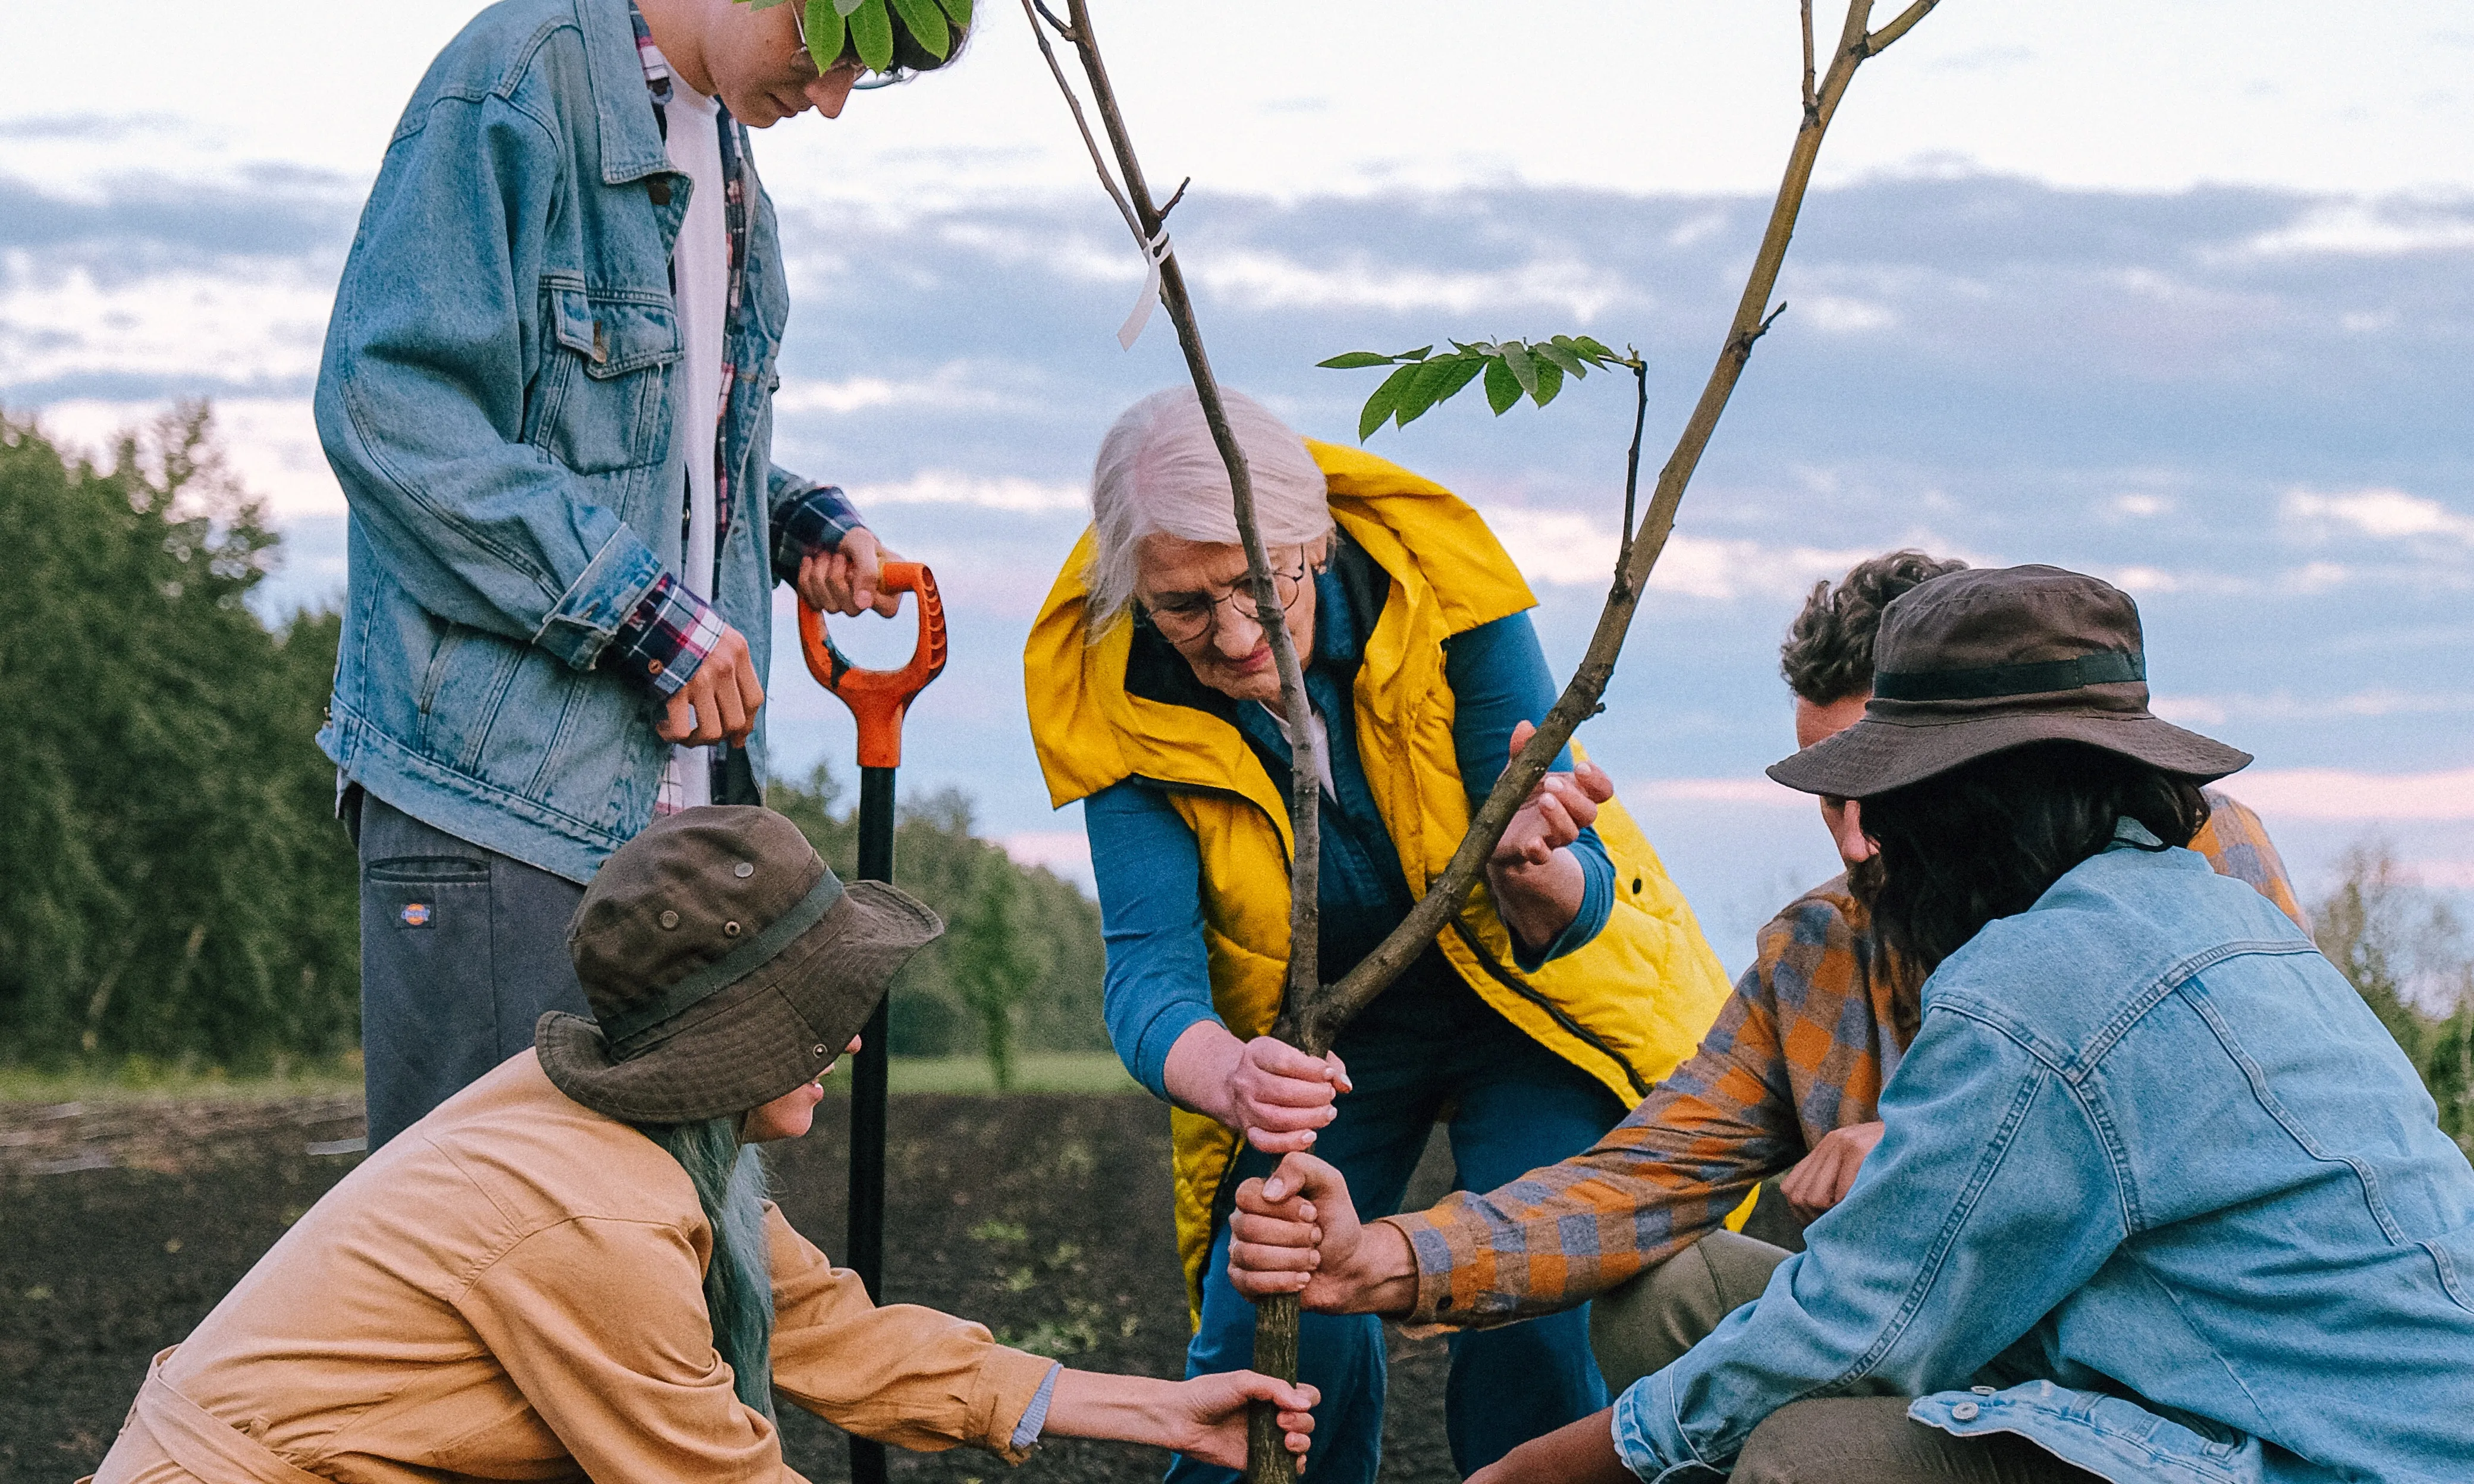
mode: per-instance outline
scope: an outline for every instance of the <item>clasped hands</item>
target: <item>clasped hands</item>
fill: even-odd
[[[765,694],[743,634],[725,624],[716,641],[682,687],[667,700],[654,730],[663,740],[678,745],[742,744],[751,731]],[[850,616],[871,610],[888,617],[898,612],[899,594],[879,589],[883,562],[902,560],[862,527],[846,533],[834,550],[805,556],[794,585],[803,601],[821,611]]]

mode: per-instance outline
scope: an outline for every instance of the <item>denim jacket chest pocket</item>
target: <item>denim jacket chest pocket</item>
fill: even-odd
[[[523,438],[579,474],[604,473],[660,463],[667,453],[669,378],[681,354],[681,334],[668,294],[640,290],[590,288],[580,277],[546,273],[542,279],[542,322],[546,340],[525,410]]]

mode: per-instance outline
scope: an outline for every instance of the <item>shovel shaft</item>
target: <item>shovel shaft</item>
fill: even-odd
[[[862,1032],[861,1048],[854,1060],[851,1114],[848,1214],[845,1246],[848,1260],[872,1301],[882,1302],[888,1063],[888,998],[879,1000]],[[895,768],[869,766],[861,769],[858,878],[890,882],[894,874]],[[852,1484],[885,1484],[886,1461],[884,1445],[854,1436],[850,1439]]]

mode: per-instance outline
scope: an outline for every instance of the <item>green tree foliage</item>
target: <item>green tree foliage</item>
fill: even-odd
[[[986,1054],[1001,1086],[1009,1080],[1013,1050],[1095,1050],[1107,1048],[1100,993],[1104,961],[1098,906],[1073,885],[1044,869],[1017,865],[997,845],[974,835],[968,798],[949,788],[904,806],[895,835],[896,882],[944,916],[949,930],[907,968],[892,994],[889,1050],[895,1055]],[[841,789],[828,769],[819,766],[804,786],[775,781],[766,802],[800,825],[836,871],[855,874],[858,835],[857,812],[837,813]]]
[[[0,1060],[36,1065],[140,1056],[248,1067],[283,1054],[332,1054],[357,1041],[357,955],[353,855],[332,814],[333,775],[312,741],[330,683],[340,622],[333,612],[305,612],[270,629],[245,601],[275,562],[277,541],[262,506],[240,490],[214,451],[206,408],[188,405],[118,445],[109,469],[68,461],[31,425],[0,417],[0,549],[10,553],[12,590],[0,608],[0,672],[14,702],[11,726],[0,730]]]
[[[2314,935],[2323,954],[2347,977],[2419,1070],[2437,1104],[2442,1129],[2474,1152],[2474,955],[2468,955],[2462,925],[2444,902],[2423,888],[2384,845],[2368,843],[2354,847],[2341,858],[2339,882],[2313,909]]]

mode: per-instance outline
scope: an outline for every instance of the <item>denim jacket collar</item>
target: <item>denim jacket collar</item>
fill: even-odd
[[[577,9],[584,43],[587,78],[594,99],[603,181],[609,184],[623,184],[671,170],[644,84],[643,67],[625,0],[578,0]]]

